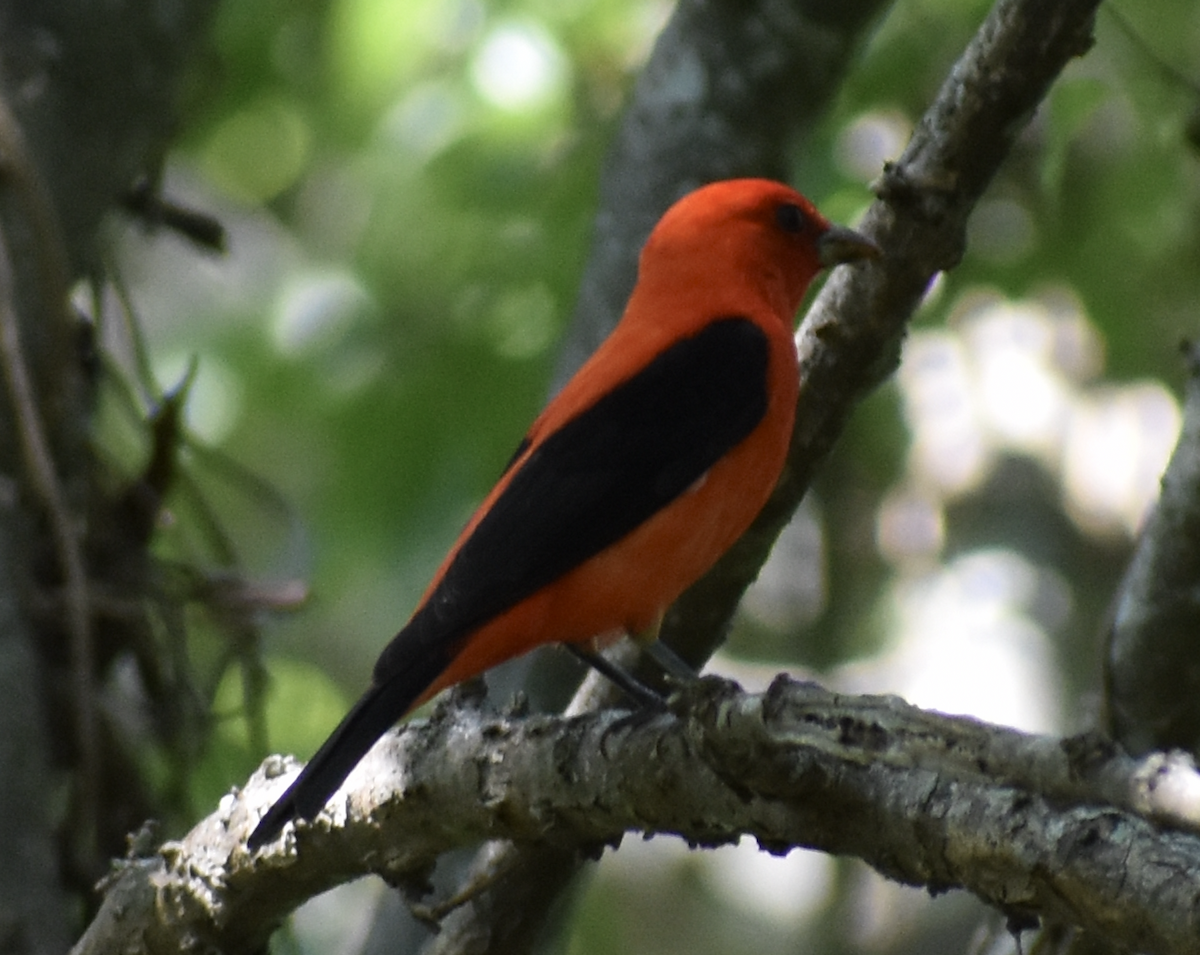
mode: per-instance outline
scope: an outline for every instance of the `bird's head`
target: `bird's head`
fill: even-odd
[[[785,184],[763,179],[735,179],[709,184],[683,197],[666,212],[652,232],[641,254],[640,277],[645,279],[655,271],[670,275],[672,281],[689,281],[701,287],[739,285],[769,298],[773,307],[790,321],[813,279],[825,267],[880,256],[880,250],[872,241],[852,230],[830,224],[805,197]]]

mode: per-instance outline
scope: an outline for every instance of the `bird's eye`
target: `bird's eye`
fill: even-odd
[[[808,224],[807,218],[799,206],[792,203],[783,203],[776,207],[776,223],[786,232],[798,234],[804,231]]]

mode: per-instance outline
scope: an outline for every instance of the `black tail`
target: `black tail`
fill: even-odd
[[[450,663],[449,654],[425,646],[406,628],[393,639],[387,650],[393,658],[401,655],[410,657],[402,671],[373,684],[357,702],[285,792],[264,815],[246,843],[252,851],[275,839],[287,822],[297,818],[307,820],[316,816],[375,742],[406,713],[425,690]]]

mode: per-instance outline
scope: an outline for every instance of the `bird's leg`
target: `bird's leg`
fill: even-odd
[[[657,693],[637,680],[624,670],[612,663],[599,653],[576,643],[563,644],[572,654],[604,676],[638,704],[660,711],[665,708],[665,700]]]
[[[630,633],[631,638],[665,673],[669,677],[680,682],[688,683],[698,679],[699,675],[697,671],[659,638],[664,614],[660,613],[652,624],[644,630],[637,633]]]
[[[643,646],[644,652],[661,667],[664,672],[671,678],[680,682],[687,683],[693,682],[699,678],[699,673],[669,646],[660,640]]]

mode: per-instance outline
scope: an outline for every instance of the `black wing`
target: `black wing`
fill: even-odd
[[[542,443],[523,464],[453,560],[438,586],[409,625],[447,647],[624,537],[683,492],[759,424],[767,409],[768,342],[764,333],[750,320],[736,317],[714,321],[693,336],[677,342]],[[376,668],[377,681],[395,673],[386,650]]]

